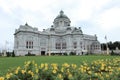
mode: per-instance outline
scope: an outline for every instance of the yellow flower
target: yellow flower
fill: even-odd
[[[45,63],[45,67],[48,67],[48,65],[49,64]]]
[[[18,69],[16,70],[20,70],[20,66],[16,68]]]
[[[21,71],[23,75],[26,71],[25,70],[21,70]]]
[[[51,71],[55,74],[56,72],[56,70]]]
[[[96,74],[95,72],[95,76],[98,76],[97,72]]]
[[[61,71],[62,72],[64,72],[64,68],[62,66]]]
[[[68,78],[72,78],[72,74],[70,74],[69,73]]]
[[[107,73],[106,75],[107,79],[109,76]]]
[[[12,73],[8,73],[7,72],[6,77],[8,79],[12,76],[10,75],[14,75]]]
[[[37,64],[35,64],[35,67],[37,67]]]
[[[92,74],[92,72],[90,71],[88,71],[88,74]]]
[[[101,66],[105,66],[104,62],[103,64],[102,62]]]
[[[70,65],[67,63],[65,63],[61,66],[65,67],[69,67]]]
[[[40,68],[43,68],[44,66],[43,62],[40,66]]]
[[[109,69],[112,69],[110,68],[112,67],[108,66]]]
[[[36,69],[36,73],[38,73],[38,71],[40,70]]]
[[[91,68],[87,67],[87,71],[88,70]]]
[[[104,70],[104,66],[100,66],[102,67],[99,69]]]
[[[27,72],[29,73],[27,74],[31,74],[33,78],[34,74],[31,70]]]
[[[117,69],[120,71],[120,68]]]
[[[48,70],[48,66],[47,65],[44,69],[44,70]]]
[[[58,78],[61,79],[63,78],[62,74],[58,74]]]
[[[77,66],[76,64],[75,64],[73,64],[71,65],[74,70]]]
[[[51,64],[54,68],[54,66],[59,66],[55,63]]]
[[[0,80],[4,80],[4,77],[0,77]]]
[[[92,69],[94,69],[94,66],[92,66]]]
[[[18,74],[18,70],[15,70],[15,74]]]

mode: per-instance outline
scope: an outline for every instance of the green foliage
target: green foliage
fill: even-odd
[[[54,63],[48,64],[50,63],[40,63],[40,65],[39,65],[33,61],[29,61],[25,62],[24,67],[20,67],[20,66],[15,69],[9,70],[5,76],[4,79],[1,79],[2,78],[4,77],[0,77],[0,79],[1,80],[113,80],[111,79],[119,80],[120,76],[120,58],[115,58],[113,59],[103,59],[90,62],[92,63],[86,62],[82,62],[79,67],[77,64],[70,63],[72,64],[65,63],[61,64]]]
[[[104,55],[106,56],[102,55],[103,56],[99,55],[95,56],[97,55],[92,55],[84,56],[86,55],[82,56],[36,56],[32,57],[34,56],[29,56],[17,57],[11,58],[13,57],[0,57],[0,65],[3,65],[1,66],[0,67],[0,76],[5,75],[7,73],[8,69],[14,68],[18,66],[21,66],[22,67],[24,62],[29,60],[33,60],[37,62],[38,64],[39,66],[40,64],[41,63],[57,63],[62,64],[66,62],[72,64],[73,63],[79,65],[84,61],[86,61],[90,63],[93,61],[100,59],[109,59],[118,58],[116,57],[120,58],[120,56],[108,56]]]

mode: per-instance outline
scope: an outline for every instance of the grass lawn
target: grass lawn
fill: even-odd
[[[102,59],[110,59],[118,57],[120,57],[120,56],[102,56],[91,55],[87,56],[36,56],[26,57],[28,56],[22,57],[0,57],[0,76],[1,76],[5,75],[8,70],[8,69],[15,68],[19,66],[22,66],[20,67],[24,66],[24,62],[26,61],[30,61],[29,60],[31,61],[34,60],[37,64],[44,63],[56,63],[61,64],[66,62],[69,63],[74,63],[78,65],[79,65],[84,61],[90,62],[95,60]]]

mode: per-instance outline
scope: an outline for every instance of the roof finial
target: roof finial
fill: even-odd
[[[64,13],[61,9],[60,14],[61,15],[65,14]]]
[[[28,25],[27,21],[25,25],[28,26]]]

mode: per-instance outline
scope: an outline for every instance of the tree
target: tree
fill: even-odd
[[[8,52],[6,52],[6,56],[9,57],[10,57],[10,53]]]
[[[15,54],[13,49],[12,56],[13,57],[15,57]]]
[[[111,41],[107,43],[108,45],[108,48],[111,50],[115,50],[117,46],[119,50],[120,48],[120,41],[111,42]],[[106,49],[106,43],[102,43],[101,45],[101,49],[103,50],[107,50]]]

